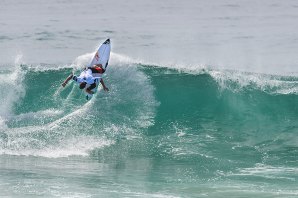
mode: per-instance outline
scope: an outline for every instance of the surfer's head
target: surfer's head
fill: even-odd
[[[104,73],[105,71],[106,70],[102,67],[98,67],[95,69],[99,72],[97,73]]]
[[[97,64],[93,66],[93,68],[92,72],[95,73],[101,73],[101,74],[105,72],[105,70],[102,65],[103,64]]]
[[[101,68],[101,72],[104,73],[105,71],[105,69],[103,68]]]
[[[81,82],[83,83],[80,83],[79,87],[80,89],[84,89],[85,88],[87,83],[85,82]]]

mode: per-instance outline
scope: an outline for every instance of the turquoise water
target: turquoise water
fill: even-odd
[[[197,73],[186,73],[171,69],[130,63],[125,65],[110,67],[106,80],[112,90],[108,93],[99,92],[94,99],[86,103],[82,94],[75,84],[71,84],[65,89],[60,88],[61,81],[72,69],[67,68],[43,70],[25,65],[20,66],[17,72],[23,76],[23,92],[17,102],[12,108],[13,114],[2,118],[3,122],[1,133],[1,170],[2,196],[31,196],[110,197],[132,197],[136,196],[147,197],[192,197],[203,196],[220,197],[225,196],[293,197],[297,195],[296,183],[297,177],[297,139],[296,135],[298,106],[296,92],[284,92],[297,89],[297,77],[286,77],[229,71],[203,70]],[[238,75],[245,83],[231,78]],[[131,74],[135,78],[126,78]],[[7,76],[15,74],[7,72]]]
[[[86,3],[75,1],[55,1],[39,3],[35,0],[25,1],[1,1],[0,6],[0,156],[0,197],[297,197],[298,161],[297,135],[298,117],[297,35],[295,33],[298,2],[287,0],[285,4],[278,1],[188,1],[188,3],[176,1],[141,1],[119,2],[90,1]],[[98,44],[108,37],[112,38],[112,51],[109,67],[104,77],[109,93],[99,90],[90,101],[86,101],[83,94],[76,84],[70,83],[63,89],[60,84],[72,72],[79,73],[80,69],[89,62]],[[101,11],[97,15],[90,8]]]

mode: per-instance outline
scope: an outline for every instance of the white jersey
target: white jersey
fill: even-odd
[[[78,83],[86,82],[88,84],[92,84],[94,83],[96,79],[92,76],[92,72],[91,69],[87,69],[89,70],[83,70],[85,71],[81,72],[80,76],[76,77],[78,76],[74,76],[73,79],[75,81]]]

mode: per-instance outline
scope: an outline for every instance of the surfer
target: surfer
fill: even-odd
[[[67,77],[67,78],[62,84],[63,87],[67,86],[66,85],[71,79],[75,81],[80,84],[79,85],[80,89],[84,89],[86,93],[85,92],[86,98],[87,100],[91,99],[96,89],[96,87],[99,83],[100,82],[102,86],[105,91],[109,91],[110,90],[106,87],[104,82],[102,78],[102,74],[106,71],[108,64],[110,55],[111,47],[110,39],[106,39],[106,41],[101,44],[90,63],[91,67],[86,67],[86,69],[79,75],[81,76],[76,76],[73,74]]]
[[[102,75],[105,71],[101,64],[97,64],[87,68],[83,71],[81,73],[78,77],[72,74],[68,76],[66,80],[62,83],[62,86],[65,87],[66,85],[71,79],[78,83],[79,83],[79,87],[80,89],[84,89],[88,84],[90,86],[88,87],[87,87],[85,91],[90,94],[94,94],[94,91],[91,90],[96,87],[96,83],[99,81],[105,91],[109,91],[110,90],[106,87],[104,82],[102,78]]]
[[[88,94],[93,94],[91,90],[95,88],[96,86],[96,80],[98,79],[102,86],[105,91],[109,91],[110,90],[106,87],[104,82],[102,78],[102,74],[106,71],[105,70],[102,65],[103,64],[98,64],[94,65],[92,67],[88,67],[88,70],[86,71],[91,70],[92,75],[91,75],[94,79],[94,83],[90,84],[90,86],[86,89]],[[90,89],[90,93],[89,91]],[[94,76],[96,77],[93,77]]]

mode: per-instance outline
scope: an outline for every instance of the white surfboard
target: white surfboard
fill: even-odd
[[[96,64],[101,64],[105,70],[107,70],[106,69],[108,65],[110,54],[111,48],[110,39],[108,39],[103,43],[102,43],[96,52],[92,60],[88,66],[90,67]]]
[[[103,43],[102,43],[96,52],[93,58],[88,66],[89,67],[90,67],[97,64],[101,64],[105,70],[105,72],[108,66],[110,55],[111,48],[111,44],[110,39],[108,39]],[[92,98],[93,94],[89,94],[86,92],[85,91],[86,95],[86,99],[88,100]],[[92,75],[96,78],[101,77],[101,74],[94,74]],[[99,81],[97,80],[96,84],[97,84],[96,88],[92,89],[92,91],[96,91],[97,87],[98,87]],[[87,86],[86,88],[88,88]]]

